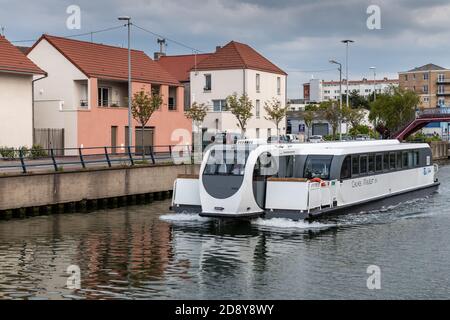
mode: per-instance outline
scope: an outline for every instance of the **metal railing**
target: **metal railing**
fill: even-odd
[[[167,163],[176,164],[187,164],[193,162],[193,149],[192,145],[162,145],[160,146],[123,146],[108,146],[98,147],[72,148],[30,149],[6,149],[4,148],[0,150],[0,174],[10,172],[16,172],[29,173],[31,169],[48,170],[57,172],[69,168],[74,170],[81,169],[120,166],[133,166],[141,164],[154,165]],[[60,157],[56,154],[64,154]]]

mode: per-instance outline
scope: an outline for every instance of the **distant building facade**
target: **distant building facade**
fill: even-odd
[[[420,98],[420,103],[419,107],[426,108],[434,108],[438,106],[450,106],[450,70],[434,64],[430,64],[432,63],[403,72],[399,72],[399,83],[401,88],[416,92]]]
[[[305,101],[308,102],[319,103],[324,101],[339,100],[340,92],[340,86],[339,81],[325,81],[317,79],[312,79],[307,83],[303,84],[303,92]],[[399,85],[399,79],[391,79],[385,78],[381,80],[369,80],[364,78],[364,79],[355,81],[355,80],[349,81],[349,93],[356,91],[360,95],[366,98],[372,95],[374,91],[378,94],[382,93],[390,87]],[[342,81],[342,94],[347,94],[347,84],[345,80]]]

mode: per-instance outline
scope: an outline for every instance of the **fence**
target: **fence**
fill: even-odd
[[[189,164],[193,163],[192,156],[192,145],[167,145],[163,146],[146,146],[144,155],[142,152],[142,147],[128,146],[111,146],[79,148],[54,148],[30,149],[6,149],[0,150],[0,173],[19,171],[26,174],[31,169],[35,169],[60,171],[66,168],[75,169],[85,169],[89,167],[100,166],[133,166],[137,164],[150,164],[154,165],[158,163]],[[59,154],[75,154],[70,156],[59,156]]]
[[[64,149],[64,129],[55,129],[48,128],[44,129],[34,129],[35,138],[35,144],[41,146],[46,149],[54,148],[55,152],[59,156],[65,155],[60,151]]]

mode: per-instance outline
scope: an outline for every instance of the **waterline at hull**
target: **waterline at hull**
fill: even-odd
[[[396,193],[389,195],[376,198],[363,202],[329,208],[318,209],[310,212],[303,212],[288,210],[267,211],[259,213],[243,214],[221,214],[201,213],[201,206],[182,206],[175,208],[171,208],[178,213],[197,213],[201,216],[228,220],[231,219],[243,219],[262,218],[266,219],[277,218],[285,218],[293,220],[311,220],[323,218],[336,214],[341,214],[354,213],[364,211],[376,210],[410,200],[428,196],[436,192],[439,188],[440,182],[436,182],[432,184],[412,190]]]

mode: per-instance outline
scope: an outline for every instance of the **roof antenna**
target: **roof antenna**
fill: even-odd
[[[5,26],[0,26],[1,28],[0,36],[5,36]]]

